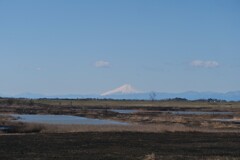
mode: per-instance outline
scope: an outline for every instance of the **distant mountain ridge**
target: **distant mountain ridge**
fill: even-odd
[[[158,100],[169,99],[178,98],[182,98],[190,100],[207,99],[215,99],[231,101],[240,101],[240,91],[232,91],[224,93],[214,92],[202,92],[190,91],[178,93],[153,92],[141,92],[139,91],[129,84],[124,84],[124,85],[108,91],[101,94],[97,94],[85,95],[76,94],[56,95],[46,95],[35,93],[24,93],[12,96],[5,96],[1,95],[4,97],[25,98],[30,98],[34,99],[43,98],[49,98],[70,99],[84,99],[88,98],[101,99],[114,99],[139,100],[148,100],[153,99]]]
[[[155,92],[154,91],[155,95],[154,99],[157,100],[167,99],[178,98],[185,98],[189,100],[208,99],[215,99],[231,101],[240,101],[240,91],[229,92],[225,93],[211,92],[200,92],[188,91],[190,92],[174,93]],[[150,100],[151,98],[150,96],[151,92],[146,92],[144,93],[128,94],[120,95],[116,95],[104,96],[105,98],[120,99],[136,99],[140,100],[141,99],[146,100]]]
[[[225,93],[211,92],[205,92],[187,91],[189,92],[174,93],[154,92],[154,98],[154,99],[158,100],[174,98],[184,98],[189,100],[206,99],[218,99],[230,101],[239,101],[240,99],[240,91],[233,91]],[[140,92],[135,89],[131,85],[127,84],[124,85],[110,91],[101,94],[101,98],[118,99],[127,99],[148,100],[153,98],[151,95],[153,92]]]
[[[34,99],[41,98],[52,98],[81,99],[89,98],[108,99],[125,99],[134,100],[132,99],[141,100],[151,100],[150,96],[151,92],[134,92],[126,93],[118,92],[116,93],[104,95],[95,94],[89,95],[72,94],[64,95],[55,95],[47,96],[42,94],[30,93],[25,93],[12,96],[6,96],[1,95],[4,97],[25,98],[30,98]],[[189,100],[206,99],[217,99],[231,101],[240,101],[240,91],[233,91],[225,93],[211,92],[202,92],[188,91],[190,92],[174,93],[154,92],[155,94],[154,100],[159,100],[173,98],[185,98]]]

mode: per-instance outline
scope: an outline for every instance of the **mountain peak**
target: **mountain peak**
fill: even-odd
[[[139,92],[135,89],[129,84],[125,84],[117,88],[106,92],[101,94],[101,96],[106,96],[114,94],[128,94],[135,93]]]

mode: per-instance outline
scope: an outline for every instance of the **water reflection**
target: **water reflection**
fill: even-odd
[[[233,113],[234,112],[229,112],[213,111],[162,111],[160,112],[167,113],[178,115],[230,115],[228,114],[232,115]]]
[[[136,113],[137,111],[138,110],[133,110],[125,109],[127,110],[116,109],[112,109],[109,111],[112,111],[118,113],[127,114]]]
[[[110,120],[104,120],[89,118],[81,117],[77,116],[63,115],[29,115],[25,114],[25,115],[16,114],[12,114],[13,117],[17,118],[17,121],[35,123],[39,123],[58,124],[74,124],[93,125],[107,125],[111,124],[118,125],[128,125],[128,123],[121,122]]]

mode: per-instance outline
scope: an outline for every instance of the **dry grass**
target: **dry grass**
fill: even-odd
[[[154,153],[150,153],[152,154],[149,154],[144,157],[144,160],[156,160],[156,157]]]
[[[240,121],[240,117],[234,117],[233,120]]]
[[[75,132],[123,132],[127,131],[138,132],[156,132],[175,131],[184,131],[182,130],[188,131],[186,130],[190,131],[191,130],[184,127],[177,126],[173,127],[174,126],[154,125],[131,125],[127,126],[113,125],[46,125],[43,131],[41,132],[52,133],[56,133]]]
[[[45,125],[41,124],[27,123],[18,123],[15,127],[15,132],[20,133],[39,133],[44,131],[45,129]]]
[[[218,109],[222,107],[227,108],[239,108],[240,104],[240,102],[211,102],[191,101],[148,101],[120,100],[76,100],[78,99],[72,100],[66,100],[60,99],[56,100],[46,99],[41,99],[39,100],[34,100],[34,103],[39,104],[55,105],[60,106],[73,106],[94,107],[108,107],[112,108],[121,107],[125,107],[129,108],[134,107],[194,107],[217,107]]]
[[[61,125],[41,124],[36,124],[27,123],[23,124],[20,124],[17,128],[16,132],[19,133],[36,133],[40,132],[41,133],[67,133],[88,132],[141,132],[152,133],[173,132],[239,132],[239,130],[228,130],[201,128],[195,128],[177,124],[167,125],[161,124],[163,125],[128,125],[124,126],[120,125]]]
[[[211,130],[208,130],[196,129],[177,124],[168,125],[162,124],[157,125],[153,124],[139,125],[140,124],[126,125],[74,125],[54,124],[45,124],[31,123],[13,122],[9,121],[11,122],[5,122],[5,124],[3,125],[11,126],[15,129],[14,130],[10,132],[19,133],[66,133],[87,132],[137,132],[156,132],[154,133],[163,132],[175,132],[177,131],[184,132],[204,131],[207,132]]]

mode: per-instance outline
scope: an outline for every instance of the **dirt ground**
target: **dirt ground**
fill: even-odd
[[[4,135],[0,136],[0,159],[13,160],[17,159],[26,160],[51,160],[56,159],[60,160],[64,159],[73,160],[77,159],[90,160],[126,160],[165,159],[213,159],[240,159],[240,134],[228,133],[220,133],[216,134],[212,133],[186,132],[147,133],[131,132],[86,132],[82,133],[74,133],[52,134],[35,134],[13,135]]]

